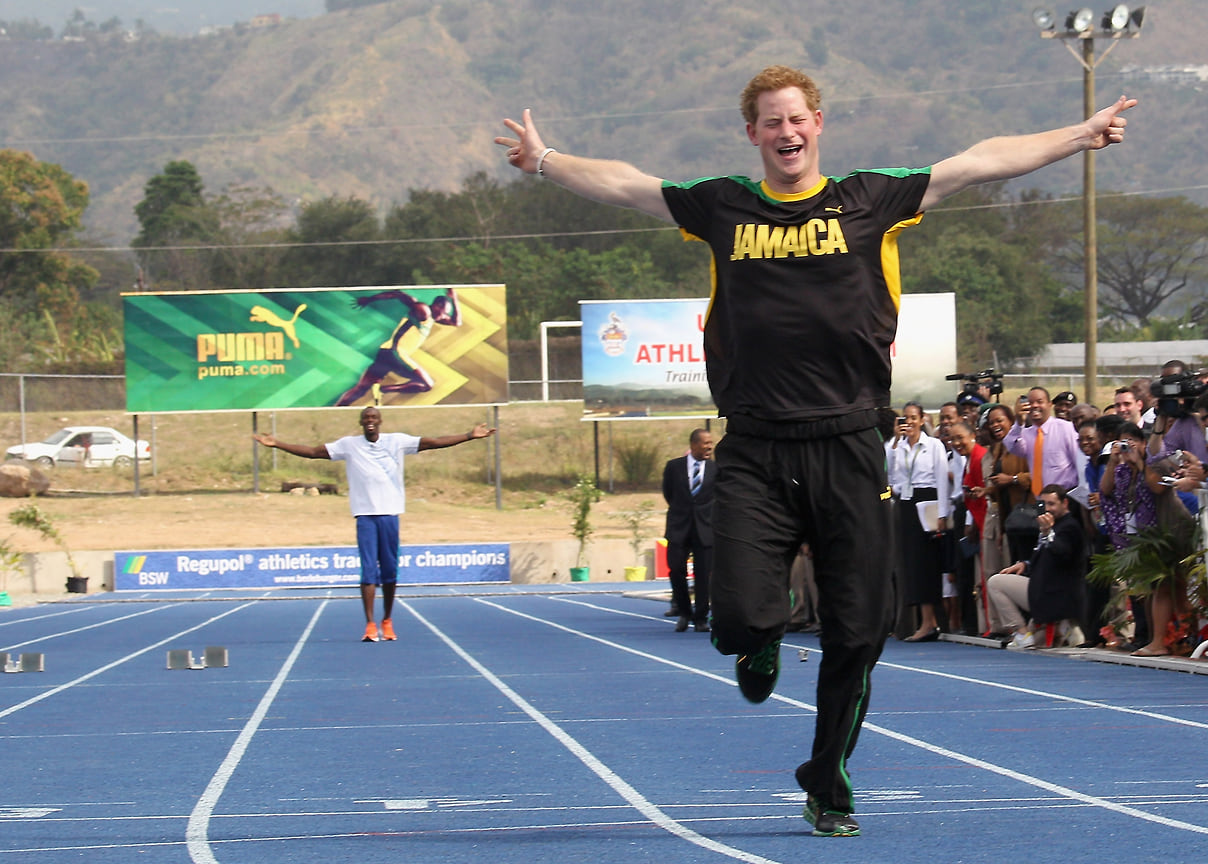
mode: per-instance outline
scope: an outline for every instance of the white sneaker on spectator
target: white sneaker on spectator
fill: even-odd
[[[1058,627],[1058,633],[1060,637],[1059,643],[1064,646],[1069,647],[1079,646],[1085,639],[1084,635],[1080,628],[1077,624],[1067,620],[1063,620]]]
[[[1035,647],[1035,635],[1030,631],[1025,631],[1021,630],[1016,632],[1007,647],[1019,650],[1030,649]]]

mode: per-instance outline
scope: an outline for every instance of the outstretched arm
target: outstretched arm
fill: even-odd
[[[357,297],[352,301],[356,307],[363,308],[373,303],[385,300],[398,300],[408,307],[409,311],[414,314],[421,305],[411,295],[404,291],[397,289],[391,289],[370,295]]]
[[[1117,102],[1098,112],[1085,122],[1050,131],[1026,135],[997,137],[984,140],[962,153],[933,165],[930,182],[919,209],[925,210],[972,185],[1018,177],[1080,152],[1100,149],[1122,141],[1127,120],[1122,113],[1137,104],[1137,100],[1121,96]]]
[[[279,441],[270,435],[262,433],[252,435],[253,439],[263,446],[279,449],[303,458],[318,459],[331,459],[325,445],[307,445],[291,444]]]
[[[509,164],[527,173],[537,173],[539,160],[542,176],[582,197],[610,205],[635,209],[666,221],[674,221],[662,195],[662,180],[644,173],[626,162],[578,157],[556,151],[548,151],[532,119],[530,109],[524,109],[521,123],[505,118],[504,123],[516,137],[495,137],[495,143],[505,148]]]
[[[421,437],[418,447],[419,451],[434,449],[440,449],[454,446],[474,440],[488,437],[496,433],[496,429],[487,427],[486,423],[479,423],[468,432],[434,437]]]

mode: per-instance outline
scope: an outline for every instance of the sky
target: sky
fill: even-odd
[[[132,27],[138,18],[148,26],[162,33],[193,34],[205,27],[227,26],[239,21],[247,21],[256,14],[278,13],[283,17],[306,18],[324,13],[324,0],[207,0],[0,0],[0,20],[8,21],[31,18],[51,27],[58,33],[77,7],[82,9],[89,20],[98,24],[116,16],[125,26]]]

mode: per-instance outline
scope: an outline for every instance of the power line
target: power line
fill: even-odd
[[[622,228],[579,231],[547,232],[365,240],[278,242],[265,243],[170,245],[166,246],[128,246],[59,247],[46,249],[0,248],[0,254],[39,253],[113,253],[191,251],[258,250],[308,248],[369,247],[398,245],[439,244],[577,238],[630,235],[678,231],[677,227],[669,225],[645,228]],[[1023,201],[1013,201],[932,208],[927,213],[939,214],[1080,202],[1081,195]],[[1099,199],[1163,195],[1208,190],[1208,184],[1190,186],[1106,193],[1100,193]]]

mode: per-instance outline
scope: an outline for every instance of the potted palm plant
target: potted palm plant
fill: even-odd
[[[642,548],[645,542],[645,527],[654,513],[653,505],[648,501],[643,501],[635,509],[622,511],[618,514],[629,531],[629,544],[633,553],[634,565],[624,567],[626,581],[645,581],[647,568],[643,563]]]
[[[590,516],[592,506],[602,498],[602,493],[597,487],[593,477],[587,474],[578,474],[575,485],[567,493],[572,505],[572,535],[579,544],[576,558],[577,566],[570,569],[572,581],[589,581],[589,568],[586,562],[586,550],[593,532]]]
[[[65,554],[72,575],[68,576],[65,589],[70,593],[87,593],[87,577],[82,575],[65,540],[48,515],[32,502],[20,506],[9,514],[10,521],[15,525],[36,531],[45,539],[54,542]]]

